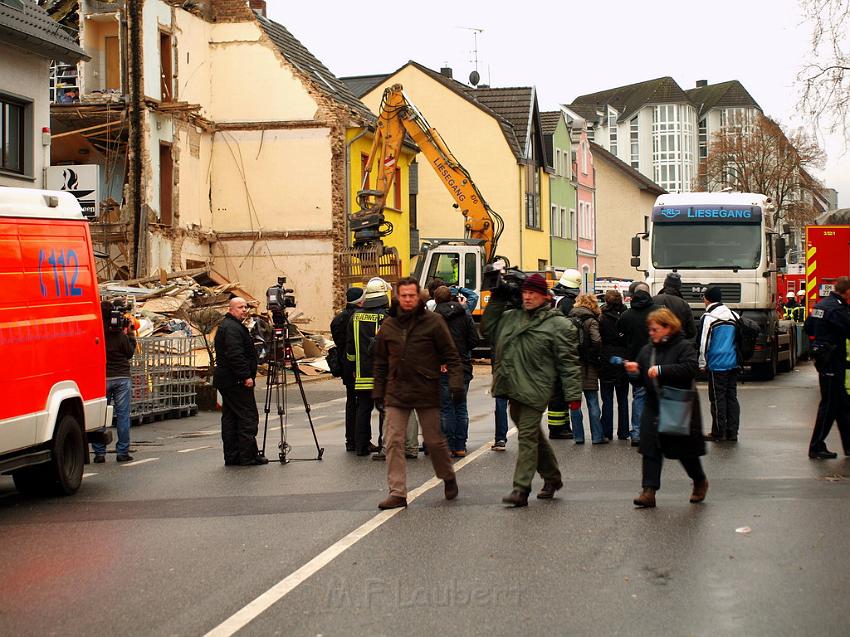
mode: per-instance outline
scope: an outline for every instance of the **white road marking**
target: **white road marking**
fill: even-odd
[[[82,476],[82,478],[86,478],[91,477],[98,475],[98,473],[96,472],[87,472],[89,473],[84,473]]]
[[[204,637],[230,637],[243,628],[266,610],[279,601],[294,589],[359,541],[401,512],[404,508],[398,508],[383,511],[329,547],[298,569],[286,577],[207,633]],[[407,499],[409,504],[427,491],[441,484],[443,480],[433,477],[420,486],[408,492]],[[453,465],[455,472],[490,450],[492,442],[488,442]],[[508,433],[509,438],[517,432],[513,426]]]
[[[139,460],[123,463],[123,466],[126,467],[134,466],[155,461],[159,460],[159,458],[147,458]]]
[[[314,422],[316,421],[333,417],[333,415],[329,414],[327,415],[315,416],[311,416],[311,417]]]
[[[208,446],[204,446],[198,447],[179,450],[178,449],[177,453],[187,453],[200,450],[212,448],[210,445],[206,445]]]

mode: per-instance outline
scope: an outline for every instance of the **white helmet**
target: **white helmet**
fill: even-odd
[[[560,285],[567,288],[580,288],[582,279],[582,275],[578,270],[572,269],[566,269],[563,273],[559,281]]]
[[[805,291],[804,289],[800,289],[797,291],[797,295],[799,296],[803,296],[805,295]]]
[[[788,291],[786,295],[787,300],[788,299],[792,299],[795,298],[795,293],[792,291]]]
[[[375,277],[369,280],[365,288],[364,301],[364,307],[369,308],[375,308],[388,305],[389,300],[387,296],[390,290],[390,286],[386,281],[379,277]]]

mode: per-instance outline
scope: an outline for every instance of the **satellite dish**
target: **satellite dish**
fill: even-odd
[[[469,77],[469,81],[472,86],[477,86],[480,81],[480,77],[479,72],[475,70],[471,72]]]

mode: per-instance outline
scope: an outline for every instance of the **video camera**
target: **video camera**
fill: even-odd
[[[521,307],[522,303],[521,289],[527,275],[520,270],[512,267],[501,268],[492,264],[488,264],[484,267],[482,279],[482,290],[491,292],[500,289],[507,299],[511,307]]]
[[[113,332],[121,332],[127,329],[131,324],[131,320],[129,316],[132,308],[124,299],[115,299],[111,301],[111,307],[108,316],[105,317],[108,331]]]
[[[285,313],[287,309],[296,307],[296,300],[293,289],[286,288],[285,286],[287,279],[284,275],[277,278],[277,284],[268,288],[266,293],[267,307],[268,311],[271,312],[275,326],[280,327],[284,325],[286,321],[286,317]]]

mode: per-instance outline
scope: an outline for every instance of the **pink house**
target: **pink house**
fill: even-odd
[[[583,277],[582,292],[594,292],[596,273],[596,219],[595,196],[595,170],[585,120],[576,117],[570,124],[573,152],[573,179],[576,190],[576,202],[577,266]]]

